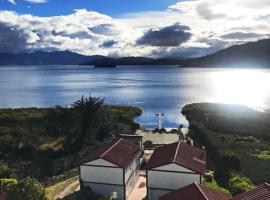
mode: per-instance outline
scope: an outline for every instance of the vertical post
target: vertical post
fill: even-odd
[[[162,118],[164,115],[164,113],[156,113],[158,114],[154,114],[158,117],[158,129],[161,129],[162,127]]]

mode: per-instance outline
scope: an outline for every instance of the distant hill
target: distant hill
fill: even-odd
[[[84,65],[96,65],[97,62],[99,64],[97,65],[102,65],[103,62],[105,66],[108,62],[109,61],[115,65],[178,65],[182,63],[183,59],[166,58],[162,58],[156,59],[144,57],[124,57],[122,58],[114,58],[116,59],[110,58],[106,58],[95,61],[95,60],[83,63],[81,64]]]
[[[35,51],[37,52],[29,53],[21,53],[17,54],[5,53],[0,53],[0,65],[77,65],[82,63],[96,60],[105,58],[106,57],[97,55],[91,56],[87,56],[68,51],[57,51],[51,52],[39,51]]]
[[[188,59],[181,63],[181,67],[238,67],[236,68],[244,67],[248,67],[255,68],[257,67],[270,68],[270,39],[261,40],[256,42],[251,42],[244,44],[240,45],[236,45],[220,51],[211,55],[204,56],[204,57]]]

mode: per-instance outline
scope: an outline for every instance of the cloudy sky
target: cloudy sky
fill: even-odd
[[[9,52],[14,53],[41,50],[51,51],[60,50],[68,50],[87,55],[105,55],[117,57],[122,56],[181,57],[194,57],[209,54],[232,45],[266,38],[270,38],[270,0],[192,0],[186,1],[166,0],[63,0],[0,0],[0,52]]]

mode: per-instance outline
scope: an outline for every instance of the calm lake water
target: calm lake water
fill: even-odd
[[[262,69],[221,69],[179,68],[171,66],[161,66],[155,67],[143,66],[121,67],[110,69],[97,69],[85,66],[2,66],[0,69],[0,107],[5,108],[28,107],[45,107],[59,105],[63,106],[68,105],[83,95],[88,95],[104,97],[107,104],[118,104],[131,105],[141,107],[144,111],[143,115],[137,119],[145,128],[151,128],[156,127],[157,118],[153,115],[158,112],[165,113],[163,124],[166,127],[176,127],[181,123],[187,124],[183,116],[180,115],[181,108],[186,104],[200,102],[213,102],[239,104],[243,104],[256,109],[262,110],[270,108],[270,70]]]

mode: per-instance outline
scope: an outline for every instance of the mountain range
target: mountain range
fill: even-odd
[[[243,67],[250,67],[255,68],[257,67],[270,68],[270,39],[261,40],[256,42],[251,42],[244,44],[239,45],[235,45],[223,50],[217,52],[213,54],[197,58],[188,59],[182,61],[180,65],[183,67],[234,67],[238,68]]]
[[[0,65],[95,65],[102,66],[103,63],[114,65],[178,65],[181,67],[252,67],[270,67],[270,39],[266,39],[255,42],[251,42],[239,45],[235,45],[223,50],[217,52],[213,54],[197,58],[192,58],[188,59],[182,58],[160,58],[156,59],[144,57],[134,57],[112,58],[99,55],[87,56],[68,51],[58,51],[50,52],[38,51],[30,53],[21,53],[17,54],[5,53],[0,53]]]
[[[94,60],[102,59],[106,58],[104,56],[96,55],[91,56],[87,56],[72,52],[68,51],[55,51],[51,52],[39,51],[35,51],[37,52],[27,53],[19,53],[15,54],[9,53],[0,53],[0,65],[77,65],[86,62],[90,62]]]

